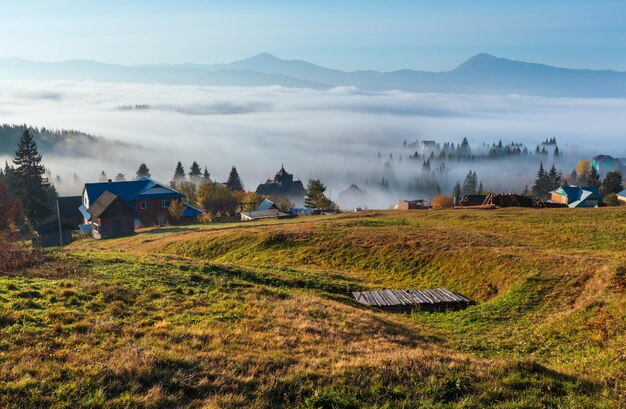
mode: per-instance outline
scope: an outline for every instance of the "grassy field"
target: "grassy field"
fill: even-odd
[[[511,408],[626,408],[626,208],[616,209],[580,209],[404,212],[380,211],[256,223],[173,227],[147,230],[128,238],[101,241],[82,240],[59,252],[48,263],[22,271],[6,272],[0,276],[0,407],[196,407],[409,408],[488,407]],[[429,288],[443,286],[479,301],[464,312],[393,314],[371,310],[350,299],[351,290],[387,288]]]

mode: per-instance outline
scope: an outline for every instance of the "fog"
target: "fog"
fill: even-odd
[[[72,129],[135,145],[113,149],[94,149],[78,158],[56,154],[44,156],[45,165],[64,180],[70,180],[75,171],[83,181],[96,181],[103,169],[111,179],[119,172],[131,178],[141,162],[146,162],[155,180],[170,181],[177,161],[182,161],[187,171],[193,160],[206,167],[216,181],[226,180],[231,166],[236,165],[247,189],[254,190],[258,184],[273,176],[281,165],[305,182],[312,177],[319,177],[328,184],[333,197],[354,182],[375,197],[371,206],[386,207],[399,198],[412,198],[402,188],[380,195],[363,185],[365,180],[382,176],[385,160],[375,160],[379,151],[384,158],[393,153],[392,171],[401,185],[420,174],[421,164],[411,165],[396,160],[412,152],[402,147],[403,141],[426,140],[458,143],[466,136],[475,150],[483,143],[523,141],[531,152],[544,138],[555,136],[566,156],[559,165],[567,174],[577,159],[600,153],[626,157],[626,99],[592,99],[426,94],[399,92],[368,93],[347,87],[324,91],[278,87],[237,88],[81,82],[0,82],[0,123],[19,124],[57,129]],[[481,180],[495,189],[506,189],[507,182],[516,187],[531,182],[537,165],[498,161],[489,163],[458,163],[442,178],[441,187],[445,192],[470,169],[476,169]],[[75,193],[76,187],[60,186],[61,193]],[[150,109],[120,109],[136,105],[148,105]]]

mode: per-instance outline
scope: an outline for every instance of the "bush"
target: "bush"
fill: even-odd
[[[9,272],[15,272],[27,268],[39,265],[46,261],[46,252],[42,249],[32,249],[12,241],[6,236],[0,236],[0,272],[4,273]]]
[[[453,208],[454,206],[454,199],[450,196],[445,195],[441,194],[443,195],[439,195],[433,199],[432,204],[433,209],[446,209]]]

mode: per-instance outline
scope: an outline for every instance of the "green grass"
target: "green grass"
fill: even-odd
[[[626,209],[560,210],[508,210],[492,211],[367,212],[337,216],[280,221],[154,229],[123,239],[77,242],[52,261],[41,266],[0,276],[0,407],[187,407],[430,408],[623,407],[626,403],[626,294],[622,284],[626,259]],[[464,312],[391,314],[367,309],[350,298],[349,291],[367,288],[429,288],[443,285],[480,301]]]

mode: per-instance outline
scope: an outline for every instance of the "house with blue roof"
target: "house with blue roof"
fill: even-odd
[[[602,205],[602,197],[597,188],[593,187],[561,186],[551,192],[551,202],[554,203],[564,204],[571,208],[592,208]]]
[[[617,194],[617,198],[621,205],[626,205],[626,189],[618,193]]]
[[[84,217],[86,224],[90,224],[92,216],[88,210],[106,191],[119,198],[133,211],[135,227],[161,226],[170,224],[174,221],[169,211],[171,200],[181,200],[186,207],[183,216],[183,221],[195,220],[203,212],[184,201],[185,195],[163,184],[146,177],[135,180],[129,181],[111,181],[95,183],[85,183],[82,194],[82,203],[80,210]]]

